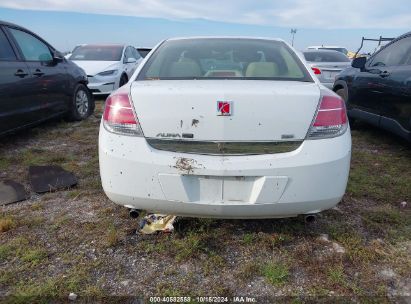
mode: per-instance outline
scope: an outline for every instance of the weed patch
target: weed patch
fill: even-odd
[[[0,217],[0,232],[5,232],[10,230],[16,226],[16,222],[13,217],[10,216]]]
[[[282,285],[286,283],[288,279],[289,275],[289,267],[285,264],[281,262],[277,261],[279,262],[269,262],[265,264],[261,267],[261,272],[265,279],[270,283],[274,285]]]

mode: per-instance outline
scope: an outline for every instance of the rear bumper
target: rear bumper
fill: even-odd
[[[99,141],[100,172],[104,191],[113,202],[127,207],[147,210],[153,212],[199,217],[236,218],[267,218],[295,216],[299,214],[315,213],[334,207],[341,199],[345,191],[348,177],[351,152],[351,138],[349,130],[343,135],[336,138],[320,140],[306,140],[297,150],[285,153],[248,156],[218,156],[178,153],[156,150],[149,146],[144,138],[113,135],[101,127]]]

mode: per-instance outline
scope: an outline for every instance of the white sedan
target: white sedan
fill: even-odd
[[[75,48],[69,58],[72,61],[82,68],[86,73],[88,77],[88,87],[95,95],[102,94],[109,94],[114,90],[126,84],[134,72],[141,61],[141,57],[135,48],[131,46],[119,45],[86,45],[80,45]]]
[[[107,100],[99,132],[99,156],[102,185],[107,196],[114,202],[129,208],[142,209],[151,212],[197,217],[236,218],[262,218],[289,217],[301,214],[314,214],[337,205],[345,192],[349,172],[351,152],[351,136],[343,100],[321,84],[292,47],[282,40],[255,38],[180,38],[163,41],[146,57],[128,84],[110,95]]]

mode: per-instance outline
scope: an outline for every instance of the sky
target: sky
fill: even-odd
[[[296,28],[295,47],[301,50],[310,45],[337,45],[346,47],[350,50],[357,50],[362,36],[376,38],[381,35],[385,37],[394,37],[411,30],[411,6],[409,0],[346,0],[342,1],[328,0],[292,0],[284,1],[262,0],[147,0],[85,0],[81,1],[63,0],[0,0],[0,19],[21,25],[35,32],[61,51],[68,51],[78,44],[89,43],[123,43],[143,47],[152,47],[160,41],[169,37],[222,35],[237,36],[275,37],[291,41],[290,28]],[[366,52],[376,47],[372,43],[365,47]]]

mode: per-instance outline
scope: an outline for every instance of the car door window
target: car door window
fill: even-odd
[[[123,62],[126,63],[127,63],[127,62],[130,57],[130,52],[129,47],[127,47],[124,53],[124,58]]]
[[[13,61],[17,59],[15,54],[7,38],[1,28],[0,29],[0,61]]]
[[[411,37],[406,37],[388,46],[380,51],[372,60],[371,65],[372,67],[385,66],[396,66],[404,64],[406,59],[407,54],[409,54],[411,49]]]
[[[132,57],[136,59],[137,60],[139,60],[141,57],[136,49],[134,47],[132,48],[131,49],[132,53]]]
[[[39,61],[43,62],[52,60],[52,56],[50,51],[47,45],[32,35],[20,30],[10,28],[11,33],[15,39],[26,61]]]
[[[411,36],[410,36],[403,39],[404,40],[404,44],[408,44],[408,49],[406,49],[406,50],[401,61],[401,65],[411,65]]]

